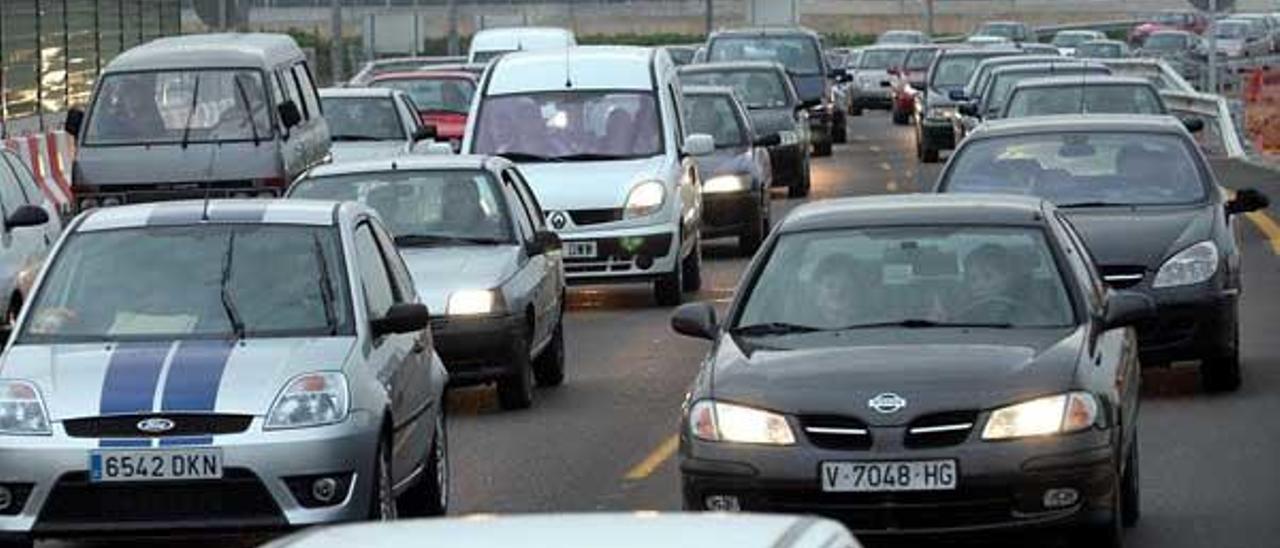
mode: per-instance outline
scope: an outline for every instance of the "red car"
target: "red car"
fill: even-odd
[[[892,70],[890,83],[892,91],[892,119],[895,124],[904,125],[908,123],[916,113],[918,96],[924,88],[929,68],[938,50],[938,46],[928,45],[913,48],[907,53],[903,66]]]
[[[1154,16],[1148,21],[1138,25],[1129,32],[1128,41],[1132,46],[1141,47],[1152,33],[1161,30],[1178,30],[1201,34],[1208,28],[1209,20],[1205,15],[1197,11],[1189,10],[1172,10],[1162,12]]]
[[[404,91],[412,99],[424,125],[434,125],[439,138],[448,140],[458,150],[464,135],[471,103],[477,87],[478,76],[472,72],[459,70],[455,71],[422,71],[387,73],[376,76],[369,85],[373,87],[387,87]]]

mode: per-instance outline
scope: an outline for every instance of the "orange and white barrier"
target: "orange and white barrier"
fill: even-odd
[[[1268,154],[1280,154],[1280,69],[1257,69],[1251,75],[1245,85],[1243,96],[1245,105],[1247,133],[1259,151]]]
[[[70,182],[71,164],[74,158],[74,139],[62,130],[48,133],[23,136],[4,140],[4,147],[17,154],[31,170],[41,191],[49,201],[58,206],[71,204],[73,199]]]

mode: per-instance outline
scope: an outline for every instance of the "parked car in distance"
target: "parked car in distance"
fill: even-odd
[[[326,88],[319,91],[320,102],[331,133],[333,161],[341,163],[391,156],[400,156],[414,152],[418,144],[435,138],[435,127],[423,126],[416,109],[403,91],[381,88]]]
[[[576,37],[572,30],[553,27],[512,27],[480,30],[471,39],[467,59],[469,63],[484,64],[503,54],[522,51],[534,51],[563,50],[577,45]]]
[[[1079,45],[1089,41],[1106,39],[1106,35],[1100,31],[1090,30],[1064,30],[1057,33],[1052,40],[1051,44],[1058,49],[1061,54],[1065,56],[1076,56],[1076,50]]]
[[[3,220],[4,235],[0,242],[0,303],[5,313],[0,322],[0,337],[8,338],[28,297],[52,245],[60,236],[62,224],[56,205],[40,190],[30,170],[17,154],[6,148],[0,147],[0,216]]]
[[[1132,53],[1131,49],[1127,43],[1119,40],[1101,39],[1103,40],[1092,40],[1081,43],[1076,48],[1075,57],[1085,59],[1117,59],[1130,57]]]
[[[432,312],[432,335],[454,386],[496,381],[499,405],[505,409],[522,409],[532,405],[534,385],[551,386],[562,384],[565,374],[563,315],[566,306],[563,262],[559,240],[546,226],[540,205],[517,168],[502,158],[471,156],[437,156],[391,159],[325,166],[312,170],[290,188],[289,198],[360,202],[379,213],[415,281],[417,295]]]
[[[851,75],[853,84],[851,102],[851,114],[858,117],[864,109],[892,110],[892,103],[893,92],[890,73],[900,70],[905,64],[907,55],[913,48],[908,45],[875,45],[864,49],[858,65],[854,69]]]
[[[876,40],[875,45],[889,45],[893,44],[914,45],[927,44],[931,43],[931,39],[923,32],[914,30],[889,30],[879,35]]]
[[[989,21],[981,24],[971,36],[986,36],[999,38],[1003,38],[1011,42],[1019,43],[1024,42],[1037,42],[1038,40],[1035,34],[1028,25],[1022,22],[1010,21]]]
[[[1135,26],[1128,34],[1128,43],[1135,47],[1142,46],[1150,35],[1156,32],[1166,30],[1173,30],[1184,31],[1199,35],[1203,34],[1209,27],[1209,20],[1206,15],[1196,10],[1168,10],[1156,14],[1146,21]]]
[[[417,545],[425,538],[435,539],[443,545],[473,548],[578,548],[645,548],[691,546],[703,548],[862,548],[846,527],[835,521],[816,517],[754,514],[715,514],[636,512],[630,513],[484,515],[428,520],[408,520],[377,524],[359,524],[303,531],[266,544],[263,548],[349,548],[355,538],[362,548],[405,548]]]
[[[909,123],[918,113],[921,96],[925,90],[928,70],[939,50],[938,46],[926,45],[913,47],[909,50],[901,67],[890,71],[892,96],[892,120],[895,124],[904,125]]]
[[[467,71],[415,71],[413,72],[387,73],[374,78],[369,86],[396,89],[407,93],[416,107],[423,125],[435,126],[437,138],[451,143],[457,151],[465,133],[471,106],[477,88],[478,76]]]
[[[1014,85],[1000,118],[1015,118],[1075,114],[1105,114],[1166,115],[1168,111],[1157,88],[1145,78],[1131,77],[1086,75],[1088,76],[1058,76],[1025,80]]]
[[[1236,19],[1224,19],[1216,23],[1213,28],[1216,36],[1217,48],[1217,53],[1231,59],[1240,59],[1266,55],[1271,51],[1271,44],[1265,25],[1256,20]]]
[[[689,132],[712,135],[715,140],[716,152],[698,159],[698,168],[703,178],[702,195],[703,199],[702,222],[703,237],[707,239],[728,235],[737,237],[740,253],[749,256],[756,251],[771,227],[771,202],[772,170],[768,147],[782,142],[778,134],[760,135],[754,130],[746,110],[731,87],[715,87],[685,86],[683,91],[687,116],[686,124]]]
[[[468,62],[466,56],[409,56],[378,59],[364,63],[354,76],[348,81],[344,87],[366,87],[373,78],[383,73],[413,71],[429,65],[450,64],[460,64]]]

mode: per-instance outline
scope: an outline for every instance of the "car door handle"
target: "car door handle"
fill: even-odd
[[[420,341],[416,341],[411,349],[412,353],[417,354],[423,353],[426,349],[426,345],[425,345]]]

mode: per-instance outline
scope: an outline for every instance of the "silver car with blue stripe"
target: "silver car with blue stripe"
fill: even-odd
[[[442,398],[448,375],[433,348],[426,307],[419,302],[411,277],[375,212],[355,203],[225,200],[155,204],[93,210],[79,216],[56,246],[0,363],[0,541],[29,545],[33,537],[90,537],[229,532],[444,513],[448,504],[448,462]]]

